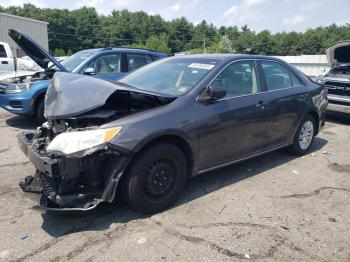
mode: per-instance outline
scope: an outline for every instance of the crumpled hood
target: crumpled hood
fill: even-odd
[[[45,115],[48,119],[55,119],[71,117],[90,111],[104,105],[107,99],[112,93],[116,91],[116,85],[109,82],[92,77],[82,75],[60,72],[56,72],[48,89],[45,99],[45,107],[44,111]]]
[[[337,65],[344,64],[350,64],[350,41],[343,41],[335,44],[327,49],[326,48],[326,53],[328,62],[332,67]]]
[[[62,72],[56,72],[53,77],[50,85],[46,93],[44,114],[49,119],[62,119],[80,115],[103,106],[108,98],[116,91],[119,90],[150,95],[154,95],[159,96],[159,95],[131,88],[104,80],[89,76]]]

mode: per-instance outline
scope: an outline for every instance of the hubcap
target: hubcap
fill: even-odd
[[[171,163],[166,159],[157,159],[147,170],[147,174],[145,180],[144,188],[144,192],[147,196],[152,197],[158,197],[163,195],[170,191],[174,183],[175,177],[175,171]]]
[[[306,150],[310,145],[312,141],[314,133],[314,127],[312,122],[310,121],[306,121],[303,125],[300,132],[299,139],[299,143],[300,147],[302,150]]]

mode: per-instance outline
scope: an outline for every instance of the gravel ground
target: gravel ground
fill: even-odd
[[[298,158],[289,155],[282,150],[275,152],[200,176],[190,181],[174,206],[168,210],[152,216],[142,216],[134,212],[129,208],[120,204],[106,204],[89,213],[42,213],[36,206],[36,202],[26,197],[18,186],[18,182],[27,175],[33,174],[34,168],[20,151],[16,141],[16,134],[22,129],[32,129],[31,119],[15,116],[0,109],[0,197],[0,261],[199,261],[350,261],[350,120],[332,116],[316,139],[309,154],[304,157]]]

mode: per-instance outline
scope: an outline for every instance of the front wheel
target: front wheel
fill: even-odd
[[[38,102],[37,107],[36,105],[35,115],[35,119],[37,123],[37,124],[41,125],[42,124],[46,121],[46,119],[44,115],[44,99],[40,99]]]
[[[131,166],[122,180],[121,187],[122,198],[134,209],[142,213],[153,213],[164,209],[173,203],[184,185],[187,175],[187,161],[182,151],[175,145],[168,143],[164,143],[155,145],[142,153],[136,160],[132,162]]]
[[[302,121],[299,126],[294,138],[293,143],[290,147],[289,150],[291,153],[300,156],[306,154],[311,146],[315,136],[316,131],[315,120],[313,116],[309,115],[307,115]]]

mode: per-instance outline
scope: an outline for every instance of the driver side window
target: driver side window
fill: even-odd
[[[96,75],[107,74],[111,74],[120,72],[120,66],[121,62],[120,55],[119,53],[117,54],[112,54],[104,55],[100,56],[90,63],[87,67],[88,68],[93,68]]]
[[[217,85],[225,88],[227,93],[225,97],[226,98],[239,96],[257,93],[258,91],[258,80],[255,68],[255,62],[251,60],[247,61],[243,61],[235,62],[226,67],[220,74],[212,83],[212,85]]]

